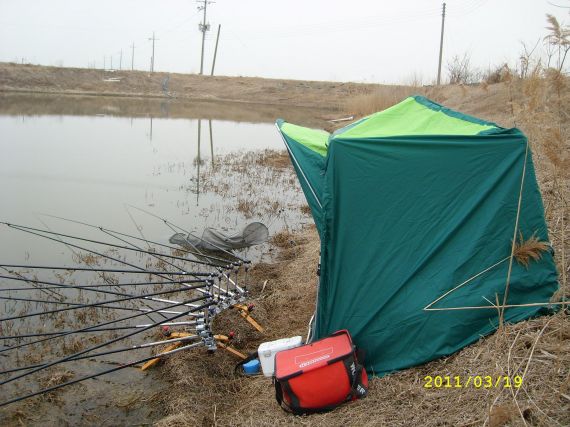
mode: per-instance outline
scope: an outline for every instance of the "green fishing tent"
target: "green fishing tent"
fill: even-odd
[[[514,322],[534,316],[549,308],[549,300],[558,288],[557,275],[551,250],[543,252],[540,260],[532,262],[526,267],[510,259],[514,230],[525,239],[535,236],[542,241],[548,241],[542,202],[526,137],[519,129],[509,129],[453,111],[420,96],[415,96],[383,111],[370,115],[331,134],[298,126],[278,120],[277,124],[311,209],[321,240],[321,271],[313,338],[318,339],[340,329],[349,329],[357,345],[366,351],[366,363],[369,373],[381,375],[451,354],[496,329],[499,311],[493,305],[503,302],[508,274],[511,269],[504,321]]]

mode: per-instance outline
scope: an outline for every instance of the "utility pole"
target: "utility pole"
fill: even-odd
[[[110,68],[112,71],[113,67],[113,55],[110,55]]]
[[[221,28],[221,24],[219,24],[217,34],[215,48],[213,60],[212,64],[211,75],[212,76],[214,75],[214,71],[217,53],[219,40],[220,32]]]
[[[207,5],[214,2],[207,0],[198,0],[198,3],[203,3],[203,6],[199,6],[198,9],[203,11],[203,22],[199,24],[199,29],[202,33],[202,41],[201,56],[200,71],[200,75],[204,74],[203,73],[204,52],[205,40],[206,32],[210,30],[210,25],[206,23],[207,11]]]
[[[119,70],[123,69],[122,68],[122,63],[123,51],[121,48],[120,55]]]
[[[153,35],[151,39],[150,37],[148,40],[152,40],[152,52],[151,61],[151,65],[150,69],[151,73],[154,72],[154,67],[155,49],[155,41],[159,39],[157,39],[155,38],[155,34],[153,31]]]
[[[200,164],[201,160],[200,156],[201,134],[201,121],[202,120],[198,119],[198,143],[197,164],[197,193],[196,206],[200,205],[199,204],[200,184]]]
[[[103,66],[103,70],[107,69],[106,68],[106,57],[104,54]]]
[[[440,41],[439,58],[438,69],[437,81],[437,85],[439,86],[441,82],[441,76],[442,54],[443,49],[444,31],[445,18],[446,8],[446,4],[444,1],[442,11],[442,13],[441,36]]]
[[[134,41],[132,45],[131,44],[132,51],[131,66],[131,70],[134,70],[134,52],[135,46]]]

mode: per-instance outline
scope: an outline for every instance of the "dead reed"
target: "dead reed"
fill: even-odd
[[[542,258],[542,253],[547,251],[549,249],[549,245],[547,242],[541,241],[533,234],[529,239],[525,240],[521,232],[520,231],[518,240],[515,244],[514,255],[515,260],[526,268],[528,268],[531,260],[538,261]]]

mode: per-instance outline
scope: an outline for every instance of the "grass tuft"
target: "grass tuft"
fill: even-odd
[[[521,231],[518,240],[515,245],[514,256],[518,263],[528,269],[531,261],[539,261],[542,257],[542,253],[547,251],[550,247],[548,243],[539,240],[534,233],[529,239],[525,240]]]

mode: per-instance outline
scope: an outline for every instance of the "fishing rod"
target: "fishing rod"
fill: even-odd
[[[8,223],[4,222],[0,222],[0,224],[6,225],[10,227],[22,230],[29,230],[68,238],[96,244],[103,245],[120,249],[148,254],[152,255],[156,255],[156,253],[140,248],[136,249],[128,247],[107,242],[100,241],[56,232],[48,230],[44,230],[32,227]],[[189,259],[172,255],[160,254],[162,256],[168,258],[185,261],[186,262],[194,262],[205,265],[219,267],[221,267],[213,263],[190,260]],[[65,242],[61,240],[59,241],[65,244]]]
[[[11,228],[18,230],[54,241],[65,244],[65,245],[77,248],[116,262],[129,266],[142,271],[145,273],[150,274],[156,275],[164,279],[170,279],[163,274],[172,274],[169,272],[165,272],[161,273],[153,272],[147,270],[141,267],[108,255],[67,242],[49,237],[30,230],[25,229],[15,225],[3,222],[0,222],[0,224],[4,224]],[[183,271],[184,272],[172,273],[173,274],[180,274],[189,275],[190,273]],[[195,273],[190,274],[196,277],[201,274]],[[203,273],[203,275],[207,275],[211,273]],[[95,271],[95,269],[89,269],[87,270]]]
[[[190,232],[174,224],[166,219],[140,208],[130,205],[126,205],[158,219],[164,222],[172,231],[176,232],[176,230],[172,228],[173,226],[186,233],[204,242],[202,238],[196,236]],[[239,268],[240,265],[244,264],[245,266],[246,274],[251,261],[245,259],[214,244],[215,243],[208,242],[208,243],[222,251],[239,260],[240,262],[231,264]],[[227,278],[236,288],[240,293],[245,294],[246,290],[239,287],[237,283],[233,282],[229,276],[224,274]],[[199,249],[195,247],[202,255],[204,255]]]
[[[149,254],[160,261],[167,263],[167,264],[176,268],[182,271],[182,268],[172,262],[162,259],[164,258],[161,257],[165,255],[149,251],[143,251]],[[132,246],[138,250],[143,250],[138,246],[125,240],[106,231],[100,230],[107,234],[127,244]],[[218,292],[225,292],[229,295],[234,294],[227,291],[228,290],[224,291],[221,287],[214,285]],[[220,265],[217,269],[219,273],[224,274],[224,269],[223,271]],[[225,266],[226,271],[231,268],[232,264],[229,264]],[[173,258],[186,260],[185,258],[175,257]],[[213,266],[217,266],[214,264],[208,263],[208,265]]]
[[[147,211],[141,208],[131,205],[126,205],[140,211],[146,214],[154,217],[164,222],[168,226],[176,227],[181,231],[186,233],[198,239],[203,242],[205,241],[202,238],[197,236],[164,218],[162,218],[157,215]],[[230,255],[231,256],[239,260],[243,263],[250,263],[250,261],[243,258],[216,245],[210,242],[207,242],[219,250]],[[177,230],[172,230],[175,231]]]
[[[48,332],[15,335],[11,336],[0,336],[0,340],[8,340],[24,338],[39,337],[51,336],[61,334],[71,335],[79,333],[106,332],[112,331],[134,329],[147,327],[151,324],[141,324],[143,325],[122,326],[110,327],[106,328],[90,329],[86,331],[77,332],[76,330],[72,330]],[[163,323],[162,326],[195,326],[203,323],[198,321],[194,321],[192,322],[171,322]],[[170,313],[186,314],[182,312],[172,312]]]
[[[74,289],[78,289],[87,291],[91,291],[99,293],[122,296],[129,297],[138,297],[130,293],[107,290],[92,289],[88,286],[66,285],[62,285],[62,286]],[[188,283],[207,283],[212,281],[212,278],[204,280],[204,279],[189,280],[182,282],[173,282],[182,284],[186,287],[182,289],[178,289],[179,293],[187,290],[191,290]],[[142,298],[162,303],[166,303],[179,302],[177,301],[168,300],[160,298],[146,298],[143,296],[152,296],[152,294],[142,294]],[[35,282],[43,284],[54,285],[58,285],[56,282],[42,281],[34,279]],[[19,280],[21,279],[7,276],[0,276],[3,277],[14,280]],[[103,301],[102,304],[108,303],[108,301]],[[147,307],[151,307],[148,304]]]
[[[170,256],[150,251],[146,251],[132,243],[118,237],[114,234],[117,234],[138,240],[141,240],[148,244],[150,243],[169,248],[172,250],[179,250],[181,249],[148,240],[142,235],[143,239],[134,236],[90,224],[84,222],[61,217],[47,214],[43,214],[43,215],[61,220],[79,224],[97,229],[125,243],[134,247],[139,252],[147,253],[156,258],[159,257],[168,257],[185,261],[190,261],[185,258]],[[220,261],[226,263],[226,266],[222,266],[210,263],[204,263],[211,266],[215,266],[219,273],[226,277],[236,288],[237,291],[241,293],[246,293],[246,290],[241,288],[234,282],[231,279],[224,271],[221,267],[224,267],[229,270],[233,266],[238,266],[241,264],[234,262],[227,263],[229,261],[219,258],[205,255],[196,248],[200,254],[202,256]],[[223,291],[230,295],[234,294],[228,288],[224,291],[221,287],[213,286],[219,291]],[[93,242],[112,246],[112,244],[104,242],[95,241],[87,239],[81,239]],[[168,261],[162,260],[170,265],[180,269],[180,267]],[[66,235],[59,233],[51,233],[63,236],[67,236],[71,238],[77,238],[74,236]],[[118,245],[113,245],[116,247],[131,250],[133,249]],[[249,267],[248,260],[245,267],[246,277],[247,279],[247,271]],[[35,230],[39,230],[31,227],[18,226],[21,227]],[[194,252],[183,250],[183,252],[190,253],[196,255]],[[134,220],[127,209],[127,212],[133,221],[134,223]],[[225,251],[231,255],[234,255],[232,253]],[[139,227],[135,221],[135,226]],[[148,212],[146,213],[150,214],[152,213]],[[43,229],[38,231],[44,231]],[[219,247],[213,244],[215,247]]]
[[[189,250],[176,247],[153,241],[128,234],[100,226],[94,225],[80,221],[62,217],[48,214],[41,214],[41,215],[86,226],[97,229],[104,232],[112,233],[147,243],[147,245],[151,243],[155,245],[167,248],[172,250],[181,251],[185,253],[190,254],[197,256],[202,256],[209,259],[219,261],[223,263],[227,264],[228,260],[210,255],[199,253],[194,252]],[[193,263],[197,261],[192,260]]]
[[[162,259],[163,254],[159,254],[151,251],[151,252],[145,251],[153,257],[174,267],[178,269],[182,268],[172,262]],[[117,239],[140,250],[141,248],[133,243],[119,237],[101,228],[98,229],[108,235]],[[218,290],[219,300],[221,297],[220,292],[224,292],[230,296],[233,296],[233,292],[224,289],[214,284],[214,288]],[[209,262],[208,264],[216,267],[216,269],[220,274],[225,275],[224,269],[220,268],[224,266],[218,266]],[[233,264],[231,263],[225,266],[226,270],[230,270]],[[181,259],[179,256],[175,258]],[[145,240],[150,247],[149,243],[144,239]],[[184,260],[186,258],[181,258]],[[134,221],[135,220],[131,218]]]
[[[80,262],[83,261],[80,254],[78,253],[60,237],[56,238],[68,248],[72,254],[78,258]],[[95,274],[108,283],[113,282],[112,280],[105,277],[105,273],[98,272]],[[37,218],[47,229],[51,231],[50,227],[40,218]],[[149,304],[145,302],[142,302],[142,305],[146,307],[151,308]],[[93,266],[86,262],[84,263],[93,271]],[[162,313],[158,313],[160,317],[166,318]],[[153,319],[151,315],[146,316],[152,321]]]
[[[87,331],[94,328],[105,326],[124,321],[136,318],[147,314],[152,312],[156,312],[160,309],[150,310],[149,312],[136,314],[100,323],[82,328],[73,332],[76,333]],[[70,333],[61,333],[59,335],[41,339],[8,347],[0,350],[0,354],[9,351],[14,350],[31,345],[40,343],[63,337],[70,335]],[[177,302],[162,308],[164,309],[168,309],[176,307],[182,304]],[[188,312],[188,317],[199,317],[204,315],[198,314],[192,312]],[[215,306],[215,303],[210,304]]]
[[[53,285],[60,288],[66,288],[77,289],[83,291],[88,291],[105,294],[132,297],[136,295],[128,293],[109,290],[91,289],[96,286],[86,285],[81,286],[79,285],[59,284],[56,282],[46,281],[35,279],[23,279],[15,277],[0,275],[0,278],[10,279],[11,280],[32,281],[39,284]],[[191,279],[193,280],[179,281],[170,281],[173,285],[174,283],[184,285],[187,287],[178,290],[180,291],[189,290],[188,285],[190,283],[206,283],[209,279]],[[171,301],[157,298],[150,298],[150,300],[161,302],[169,302]],[[168,282],[143,282],[138,285],[142,284],[146,285],[150,283],[154,284],[161,283],[170,283]],[[117,286],[115,285],[103,285],[106,286]],[[0,291],[4,291],[7,289],[0,289]],[[120,284],[123,285],[130,285],[128,284]],[[149,294],[141,294],[144,295],[151,295]],[[28,288],[23,288],[26,289],[33,290]]]
[[[78,303],[63,301],[59,301],[41,300],[28,298],[16,297],[1,297],[0,295],[0,300],[9,300],[29,302],[39,303],[46,304],[55,304],[71,306],[82,306],[82,304]],[[110,309],[130,311],[147,311],[143,309],[128,307],[113,306],[101,305],[94,308]],[[172,314],[172,312],[165,311],[161,310],[160,313],[168,313]],[[173,313],[179,313],[178,311]]]
[[[94,272],[98,271],[143,274],[147,274],[147,271],[140,272],[140,271],[114,269],[93,269],[86,267],[72,267],[50,266],[38,266],[16,265],[0,264],[0,266],[14,268],[37,269],[62,270],[79,271],[90,271]],[[214,278],[212,273],[197,273],[196,275],[203,277],[208,277],[208,279],[189,280],[181,281],[154,282],[155,283],[178,283],[190,290],[192,289],[188,283],[194,283],[202,281],[213,281]],[[133,294],[121,293],[109,290],[106,291],[93,289],[92,291],[102,293],[129,296]],[[91,290],[89,286],[64,285],[63,287],[76,288],[83,290]],[[34,282],[57,286],[62,285],[54,282],[34,280]],[[187,272],[174,272],[173,275],[187,275]],[[151,299],[160,302],[170,302],[172,301],[157,299]],[[203,289],[198,288],[197,291],[204,293]],[[16,278],[10,277],[5,277],[10,279],[17,280]],[[128,286],[128,284],[122,284],[120,285]],[[149,284],[153,282],[147,282]],[[179,290],[183,291],[184,289]]]
[[[67,382],[34,392],[30,393],[27,395],[16,398],[6,401],[0,403],[0,407],[30,398],[35,396],[53,391],[69,385],[75,384],[80,382],[114,372],[132,366],[149,361],[150,360],[162,357],[193,348],[205,344],[202,342],[191,344],[181,347],[152,356],[126,363],[114,368],[109,369],[101,372],[76,379]]]
[[[205,280],[201,279],[195,279],[197,280],[175,281],[149,282],[117,283],[113,284],[74,285],[62,284],[54,284],[49,286],[35,287],[0,288],[0,292],[17,291],[36,291],[66,288],[74,288],[82,290],[92,290],[91,288],[119,287],[124,286],[151,286],[156,285],[177,284],[201,282]],[[0,278],[25,281],[25,282],[46,283],[56,283],[54,282],[46,282],[37,280],[0,275]]]
[[[85,355],[80,356],[69,361],[75,361],[87,359],[91,359],[97,357],[129,351],[153,347],[154,346],[165,345],[173,343],[191,341],[200,338],[200,337],[196,335],[186,336],[187,337],[169,339],[165,340],[147,343],[131,346],[121,348],[93,354]],[[44,364],[36,364],[34,365],[30,365],[23,367],[14,368],[4,371],[0,371],[0,375],[5,374],[21,371],[44,366]],[[152,356],[155,358],[158,356]]]
[[[9,270],[4,267],[0,267],[1,268],[9,273],[18,275],[17,277],[0,275],[0,277],[11,280],[16,280],[23,281],[27,283],[31,283],[34,288],[40,290],[43,288],[38,288],[34,283],[38,284],[41,282],[36,279],[30,279],[19,273],[14,271]],[[78,288],[78,286],[70,285],[63,286],[61,283],[49,282],[42,282],[44,283],[55,284],[59,287]],[[60,301],[67,299],[67,298],[60,294],[54,291],[51,291],[61,296]],[[151,306],[145,302],[142,302],[143,305],[150,308]],[[101,290],[101,293],[113,293],[110,290],[106,292]],[[150,320],[154,320],[150,315],[146,315]],[[164,313],[157,313],[161,316],[164,317]],[[132,294],[121,294],[127,296],[132,296]],[[0,289],[0,291],[4,291],[7,289]],[[91,289],[85,288],[86,291]],[[104,272],[102,275],[104,279]],[[114,286],[113,284],[108,286]],[[95,289],[91,291],[96,291]]]
[[[161,246],[169,248],[172,250],[181,250],[184,252],[193,254],[195,256],[201,256],[207,258],[218,260],[227,263],[228,261],[220,258],[207,255],[202,252],[196,247],[192,245],[198,252],[198,255],[194,252],[183,249],[178,248],[147,240],[143,235],[141,239],[136,237],[113,231],[111,231],[117,234],[124,235],[135,239],[145,241],[150,247],[149,243],[152,243]],[[236,285],[226,273],[220,268],[216,269],[225,277],[235,286]],[[229,270],[232,267],[238,266],[239,268],[240,263],[236,262],[231,262],[225,268]],[[138,229],[139,228],[134,219],[128,210],[128,208],[126,208],[130,218]],[[236,290],[241,293],[244,293],[244,290],[236,286]],[[229,291],[229,287],[226,288],[226,293],[230,295],[234,292]],[[105,230],[101,228],[98,228],[102,231],[110,235],[109,230]],[[81,222],[77,222],[84,225],[92,226]],[[172,231],[176,232],[173,228],[169,226]],[[66,219],[59,217],[55,217],[64,220]]]
[[[123,298],[86,304],[78,306],[63,308],[40,312],[29,313],[10,317],[0,318],[0,322],[4,321],[13,320],[38,316],[56,313],[66,311],[99,306],[105,304],[127,301],[138,299],[149,299],[148,297],[152,296],[168,294],[187,291],[212,286],[208,283],[205,284],[197,285],[186,288],[163,291],[147,294],[130,296]],[[204,295],[197,299],[202,300],[208,298],[209,295]],[[147,312],[145,313],[155,312],[166,307],[161,307],[161,308]],[[173,302],[168,300],[162,300],[165,302]],[[195,305],[191,305],[189,306],[195,307]]]
[[[42,266],[26,265],[4,264],[0,264],[0,267],[32,269],[66,270],[69,271],[82,271],[103,272],[114,273],[137,274],[144,274],[157,275],[159,276],[163,274],[183,276],[189,275],[190,273],[184,271],[174,272],[154,271],[144,270],[140,266],[141,270],[111,269],[98,268],[92,269],[85,267],[76,267],[54,266]],[[195,272],[191,274],[200,277],[208,277],[212,276],[212,273],[202,272]]]
[[[244,293],[244,290],[237,286],[235,282],[232,281],[229,275],[231,271],[232,267],[239,267],[241,264],[238,262],[231,262],[226,266],[226,270],[228,270],[228,274],[224,273],[226,272],[220,268],[217,268],[218,272],[228,279],[235,287],[237,292]],[[195,246],[190,243],[192,247],[198,251],[199,255],[198,255],[193,252],[189,252],[195,255],[196,256],[200,256],[208,258],[209,256],[205,254],[201,251]],[[229,286],[227,286],[225,291],[227,295],[231,298],[235,296],[233,292],[229,290]],[[137,228],[139,228],[134,219],[128,210],[128,208],[126,208],[128,214],[131,219]],[[166,246],[172,249],[181,250],[177,248],[172,248],[171,246],[163,245],[161,246]],[[172,231],[177,232],[167,224]],[[219,290],[223,290],[220,286]],[[219,295],[219,299],[221,299],[221,295]],[[142,236],[144,241],[144,236]]]
[[[163,274],[170,274],[169,272],[159,273],[155,273],[138,266],[111,256],[100,253],[96,251],[67,242],[63,241],[61,238],[59,239],[52,238],[36,232],[37,231],[44,233],[57,235],[60,236],[67,236],[60,233],[54,233],[54,232],[37,229],[32,227],[20,226],[4,222],[0,222],[0,224],[4,224],[11,228],[28,233],[54,241],[61,243],[69,247],[74,247],[103,257],[135,268],[143,271],[149,274],[155,274],[164,279],[169,279]],[[199,275],[192,272],[187,272],[183,269],[182,271],[191,276],[198,277]],[[89,267],[88,270],[95,271],[96,269]],[[92,243],[97,241],[88,240]],[[202,290],[197,290],[200,292],[205,292]]]
[[[64,298],[64,296],[55,291],[47,291],[43,290],[41,291],[49,296],[49,292],[50,292],[55,295],[59,298]],[[20,277],[24,278],[25,280],[25,277],[19,273],[15,272],[11,272],[11,271],[4,267],[0,267],[3,270],[12,274],[16,274]],[[41,289],[36,287],[36,289],[37,289],[41,290]],[[32,286],[34,286],[33,284]]]
[[[90,352],[111,344],[149,330],[154,327],[162,325],[164,323],[172,321],[182,317],[189,313],[198,311],[209,307],[216,303],[210,302],[197,307],[192,308],[186,312],[167,318],[166,321],[162,321],[156,322],[148,326],[126,334],[120,337],[115,338],[103,343],[93,346],[57,360],[47,363],[41,368],[35,368],[25,373],[14,376],[1,382],[0,385],[3,385],[24,377],[28,376],[34,373],[68,361],[73,358]],[[203,298],[195,298],[180,303],[175,306],[179,306],[195,302],[200,300]],[[0,402],[0,407],[5,405],[12,402]]]

